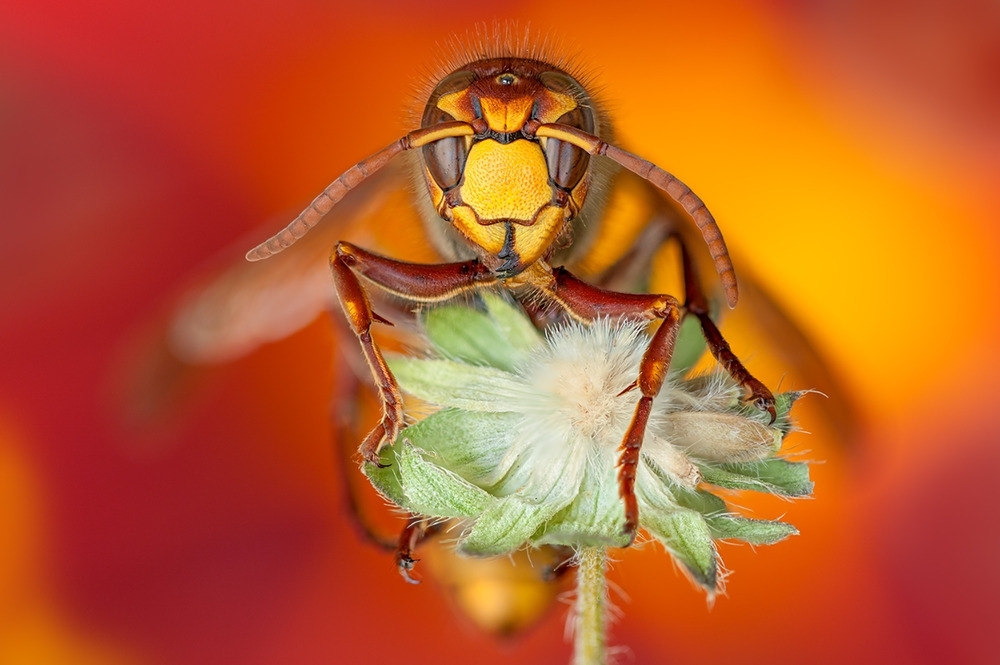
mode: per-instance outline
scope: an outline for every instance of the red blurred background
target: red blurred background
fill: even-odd
[[[455,614],[435,585],[404,586],[387,557],[359,542],[348,525],[328,431],[331,341],[324,322],[243,359],[199,374],[173,417],[140,427],[122,418],[120,389],[181,286],[202,263],[268,218],[279,225],[345,167],[399,136],[411,84],[449,36],[485,19],[514,18],[557,34],[595,70],[615,110],[623,143],[679,175],[711,204],[743,268],[771,287],[831,361],[861,419],[861,434],[845,444],[819,432],[796,443],[820,459],[815,500],[768,506],[797,524],[803,535],[771,548],[724,547],[729,591],[710,608],[655,547],[622,553],[613,574],[623,615],[611,639],[628,648],[622,662],[996,663],[992,640],[998,617],[1000,538],[991,486],[1000,467],[997,397],[1000,272],[1000,11],[990,2],[701,3],[509,3],[503,12],[445,0],[422,4],[378,0],[348,5],[307,0],[145,4],[113,0],[85,3],[9,0],[0,8],[0,217],[5,239],[0,278],[0,663],[309,663],[389,661],[567,662],[563,608],[512,642],[496,643]],[[783,370],[764,364],[761,379],[776,384]]]

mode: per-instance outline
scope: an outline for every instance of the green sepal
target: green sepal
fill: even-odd
[[[742,517],[731,513],[724,500],[708,491],[700,489],[693,491],[677,487],[673,492],[676,501],[680,505],[700,513],[705,519],[714,538],[739,540],[757,545],[772,544],[798,532],[792,525],[779,521],[757,520]]]
[[[418,359],[403,357],[388,357],[387,362],[403,391],[440,406],[482,412],[497,412],[495,394],[499,387],[509,385],[513,376],[506,371],[490,367],[480,367],[445,359]]]
[[[477,517],[495,500],[490,494],[466,481],[450,471],[446,470],[427,460],[417,448],[404,441],[398,447],[396,458],[405,498],[400,505],[410,512],[437,517],[458,518]]]
[[[712,509],[716,509],[721,500],[715,501],[706,492],[681,490],[675,486],[661,485],[654,486],[636,485],[641,525],[661,542],[677,560],[682,563],[696,582],[710,592],[715,590],[717,579],[717,556],[711,533],[703,515],[696,509],[683,507],[678,499],[694,504],[706,504]]]
[[[768,545],[776,543],[788,537],[800,533],[793,525],[781,521],[755,520],[733,515],[716,515],[705,518],[714,538],[739,540],[755,545]]]
[[[428,337],[441,356],[450,360],[461,361],[477,366],[489,366],[508,371],[512,371],[542,339],[527,317],[495,295],[483,294],[482,298],[486,312],[460,305],[446,305],[433,308],[425,312],[422,317],[422,325]]]
[[[680,509],[670,513],[654,512],[643,519],[644,525],[671,553],[674,557],[684,565],[697,583],[708,590],[714,590],[717,582],[717,556],[711,532],[703,516],[694,510]]]
[[[515,496],[507,496],[493,501],[477,519],[472,529],[459,543],[459,549],[462,553],[479,556],[491,556],[512,552],[525,544],[542,523],[551,517],[553,510],[544,504],[533,504],[522,500]]]
[[[812,491],[814,485],[809,478],[809,468],[807,464],[787,461],[779,458],[773,458],[755,462],[712,465],[699,465],[704,481],[723,488],[769,492],[788,497],[808,496]]]
[[[497,329],[505,341],[517,352],[525,355],[531,352],[544,341],[544,337],[531,321],[522,308],[492,293],[484,292],[481,297],[485,306]]]
[[[431,454],[433,463],[450,470],[474,484],[483,487],[489,487],[500,480],[514,460],[506,458],[523,415],[509,412],[486,413],[465,411],[460,409],[444,409],[403,430],[400,435],[400,440],[407,440],[415,446]]]
[[[677,504],[681,506],[695,511],[703,515],[725,514],[729,511],[728,507],[723,499],[712,493],[702,489],[690,490],[679,487],[673,487],[672,493]]]
[[[380,452],[379,460],[383,467],[368,463],[363,464],[361,470],[381,496],[395,504],[401,506],[405,503],[406,499],[400,480],[396,458],[397,446],[385,446]]]
[[[601,477],[595,477],[593,465],[588,465],[579,492],[571,503],[551,517],[544,525],[543,529],[532,538],[533,545],[599,546],[624,547],[629,544],[630,536],[624,532],[624,505],[618,495],[618,482],[614,467],[608,465]]]

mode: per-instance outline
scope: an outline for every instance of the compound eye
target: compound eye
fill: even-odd
[[[464,137],[448,137],[423,146],[421,150],[423,159],[431,176],[440,188],[445,191],[454,187],[460,182],[467,158],[467,145]],[[455,118],[437,108],[434,114],[425,113],[425,120],[432,120],[427,126],[451,121]]]
[[[462,172],[465,168],[465,159],[468,154],[464,137],[450,137],[424,146],[421,150],[427,169],[436,183],[442,190],[447,191],[459,183],[462,178]],[[424,108],[424,114],[420,121],[420,127],[430,127],[455,120],[451,115],[438,108],[438,101],[445,95],[449,95],[469,87],[476,78],[475,74],[466,70],[459,70],[443,78],[434,89]]]
[[[460,182],[467,157],[467,148],[465,139],[461,137],[448,137],[423,146],[421,150],[423,159],[431,176],[439,187],[445,191],[454,187]],[[437,107],[440,97],[466,89],[476,78],[475,73],[465,70],[459,70],[447,76],[435,87],[426,104],[421,122],[421,127],[427,127],[456,120],[453,116]]]
[[[558,187],[567,191],[574,189],[584,176],[589,166],[590,155],[573,144],[555,139],[549,138],[546,143],[545,154],[550,180]],[[556,123],[581,129],[585,131],[592,132],[587,126],[588,119],[593,125],[593,117],[589,110],[578,107],[560,117]]]

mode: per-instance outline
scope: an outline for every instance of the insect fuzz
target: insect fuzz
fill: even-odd
[[[264,259],[288,247],[317,224],[348,193],[402,152],[419,150],[422,176],[439,226],[443,221],[465,251],[456,254],[457,262],[417,265],[374,254],[345,241],[335,244],[330,266],[340,303],[370,369],[382,408],[382,418],[360,444],[360,454],[368,463],[380,465],[379,450],[396,441],[404,424],[403,401],[396,381],[370,331],[374,322],[388,322],[374,311],[368,291],[372,286],[415,303],[435,303],[484,288],[508,288],[515,298],[554,307],[579,322],[590,322],[602,317],[658,322],[633,383],[624,391],[636,394],[635,411],[618,450],[619,493],[624,507],[623,531],[632,539],[639,525],[635,481],[642,443],[652,403],[665,381],[682,319],[692,315],[698,320],[708,347],[723,368],[745,389],[748,399],[774,416],[774,396],[744,368],[710,317],[708,303],[688,240],[698,236],[706,243],[729,305],[735,306],[738,295],[735,273],[719,228],[700,198],[670,173],[602,139],[602,123],[589,94],[578,80],[559,67],[514,54],[488,56],[452,70],[429,94],[419,128],[354,166],[334,181],[288,227],[247,254],[249,261]],[[688,219],[665,226],[662,217],[646,222],[659,242],[678,243],[685,289],[680,298],[666,294],[624,293],[606,289],[575,276],[575,262],[553,267],[555,250],[570,239],[569,225],[585,207],[596,160],[606,160],[633,173],[684,212]]]

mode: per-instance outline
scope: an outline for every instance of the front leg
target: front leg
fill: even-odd
[[[331,256],[331,268],[339,300],[352,331],[357,336],[376,385],[383,410],[382,419],[361,443],[359,451],[365,461],[379,466],[379,452],[386,443],[393,444],[403,426],[403,404],[397,383],[370,331],[371,325],[376,321],[392,325],[373,311],[370,300],[358,277],[360,275],[394,295],[415,302],[439,302],[460,294],[496,282],[491,272],[477,261],[436,265],[423,265],[402,262],[368,252],[342,241],[336,247]]]

